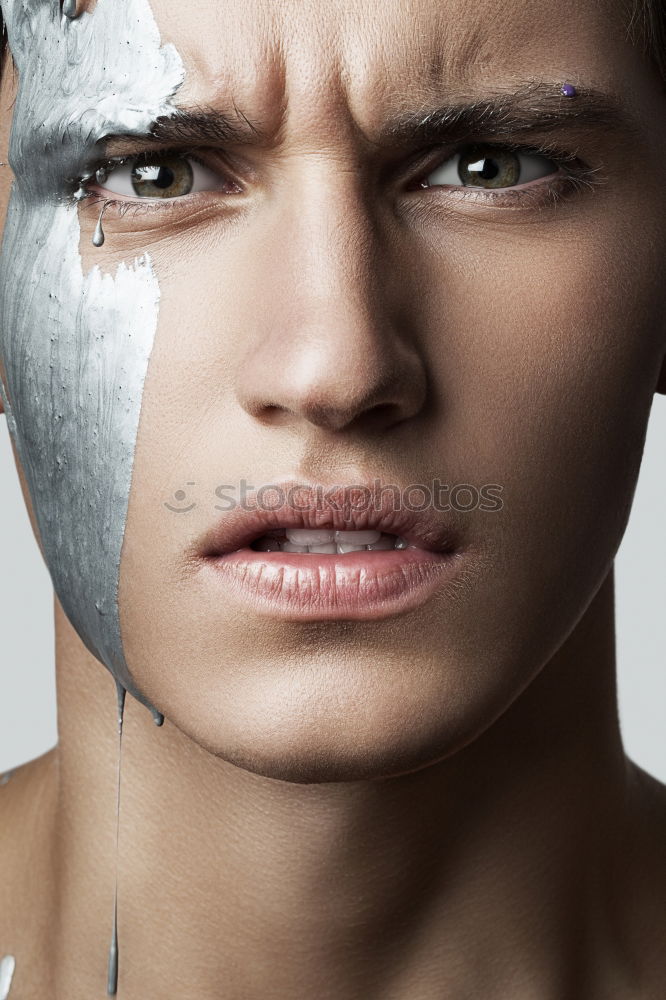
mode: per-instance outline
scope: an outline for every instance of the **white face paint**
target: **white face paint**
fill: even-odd
[[[8,955],[0,959],[0,1000],[8,1000],[9,995],[15,968],[15,960],[13,956]]]
[[[97,266],[84,275],[79,248],[80,233],[75,195],[78,180],[102,152],[97,144],[108,134],[146,134],[157,117],[175,113],[171,99],[185,77],[182,63],[173,45],[162,45],[148,0],[98,0],[94,10],[73,20],[61,16],[58,0],[0,0],[19,81],[10,142],[10,163],[15,176],[5,228],[0,267],[0,353],[6,373],[6,387],[0,387],[10,430],[26,475],[48,567],[62,607],[85,644],[127,690],[153,709],[132,682],[122,649],[117,598],[120,561],[144,380],[157,326],[159,287],[148,255],[119,265],[115,275],[101,273]]]

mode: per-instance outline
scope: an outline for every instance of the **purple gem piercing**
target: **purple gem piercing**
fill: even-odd
[[[573,85],[568,83],[564,83],[561,88],[561,92],[564,96],[568,97],[572,97],[576,96],[576,89]]]

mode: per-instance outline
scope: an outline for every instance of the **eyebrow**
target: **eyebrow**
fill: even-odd
[[[471,137],[507,142],[518,137],[561,132],[573,137],[604,133],[622,136],[629,141],[640,142],[644,140],[641,123],[615,95],[591,87],[577,86],[575,97],[566,97],[558,90],[561,84],[529,81],[516,90],[497,92],[493,95],[460,100],[442,105],[423,107],[394,115],[383,123],[374,137],[362,133],[371,145],[401,149],[460,142]],[[275,139],[275,130],[270,134],[241,111],[234,103],[229,111],[206,106],[177,109],[173,114],[159,117],[145,135],[109,134],[104,138],[107,145],[139,138],[147,144],[172,145],[230,144],[247,145],[266,144]]]
[[[576,87],[575,97],[567,97],[560,92],[559,83],[530,82],[517,90],[397,115],[383,126],[379,134],[379,144],[399,147],[459,142],[471,136],[507,141],[519,136],[565,132],[569,135],[588,135],[603,132],[621,135],[636,142],[644,140],[640,122],[616,96],[590,87]]]
[[[147,143],[183,145],[192,144],[258,144],[266,141],[266,135],[258,124],[253,122],[234,105],[232,111],[225,111],[210,107],[178,108],[173,114],[161,116],[156,119],[149,131],[142,135],[122,133],[109,133],[104,138],[105,144],[124,143],[138,138]]]

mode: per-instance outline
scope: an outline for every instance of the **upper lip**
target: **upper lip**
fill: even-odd
[[[286,499],[290,490],[296,488],[292,498],[296,500],[296,506],[286,502],[275,509],[264,509],[257,499],[258,489],[244,494],[243,507],[236,506],[222,516],[212,528],[204,534],[195,547],[198,555],[208,557],[224,555],[245,547],[270,530],[296,528],[343,530],[376,530],[401,536],[410,544],[435,552],[449,552],[458,548],[458,535],[452,524],[443,520],[442,514],[434,510],[412,511],[400,503],[405,490],[400,490],[398,501],[392,496],[381,496],[382,488],[376,481],[371,485],[355,482],[353,486],[316,484],[305,484],[301,481],[289,480],[269,484],[273,488],[281,490],[281,496]],[[359,509],[344,508],[344,500],[351,501],[361,486],[363,503],[357,499],[352,501]],[[274,499],[264,485],[262,495],[263,503],[270,506]]]

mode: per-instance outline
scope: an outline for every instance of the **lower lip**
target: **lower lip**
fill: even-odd
[[[300,621],[327,620],[368,620],[385,618],[411,610],[425,603],[458,570],[462,556],[457,552],[437,553],[416,548],[368,551],[340,554],[302,554],[282,552],[270,553],[244,548],[225,555],[209,557],[204,561],[217,580],[221,580],[227,592],[255,612],[269,617]]]

